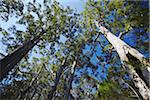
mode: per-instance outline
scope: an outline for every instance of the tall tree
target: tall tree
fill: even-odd
[[[130,99],[134,98],[138,99],[143,98],[147,99],[147,93],[140,90],[148,91],[145,74],[142,77],[143,69],[146,69],[149,64],[142,54],[147,53],[147,48],[139,45],[146,44],[144,39],[147,39],[146,33],[148,25],[142,18],[145,18],[147,10],[146,6],[142,7],[142,2],[122,1],[117,0],[111,1],[102,0],[97,1],[91,0],[88,1],[82,17],[75,13],[68,7],[64,8],[55,1],[50,2],[46,0],[42,3],[38,1],[34,0],[28,3],[23,12],[17,20],[18,24],[8,29],[2,28],[0,30],[3,34],[2,39],[3,44],[7,46],[6,52],[8,55],[1,60],[6,59],[4,64],[9,65],[10,63],[14,65],[19,62],[18,66],[11,68],[13,69],[9,75],[0,82],[0,94],[2,95],[2,99],[39,99],[43,100],[52,99],[93,99]],[[12,7],[13,2],[9,2],[9,0],[2,0],[4,4],[3,11],[7,8],[12,8],[13,13],[17,13],[19,10]],[[134,34],[135,38],[137,38],[129,42],[124,39],[128,36]],[[22,25],[26,28],[22,31],[17,25]],[[109,68],[114,68],[112,72],[107,72]],[[11,17],[10,15],[12,12],[9,12],[7,16]],[[138,33],[132,33],[132,31],[140,32]],[[119,32],[123,33],[117,37]],[[133,45],[132,41],[133,41],[137,44]],[[22,56],[23,52],[27,55]],[[19,0],[10,0],[14,2]],[[12,58],[16,60],[11,62]],[[123,68],[119,67],[123,64]],[[6,74],[8,72],[3,69]],[[27,43],[31,44],[33,45],[27,45]],[[144,17],[141,17],[143,13]],[[9,66],[9,70],[12,70]],[[144,90],[143,87],[147,87]]]
[[[68,100],[71,99],[70,95],[71,97],[70,92],[72,88],[72,83],[74,79],[74,77],[76,66],[77,60],[76,58],[73,62],[71,70],[71,74],[69,80],[69,82],[66,93],[66,98],[64,98]]]
[[[52,100],[53,97],[57,88],[57,86],[59,83],[60,78],[63,71],[66,65],[67,56],[66,59],[63,60],[61,65],[56,74],[56,77],[54,81],[54,86],[52,86],[51,90],[48,95],[48,100]]]
[[[99,2],[101,1],[96,2],[92,1],[90,1],[87,3],[87,7],[84,13],[83,13],[85,17],[88,22],[86,22],[88,26],[92,26],[93,29],[95,23],[97,27],[100,31],[112,45],[114,47],[118,54],[122,63],[122,64],[129,74],[133,81],[135,85],[139,90],[139,92],[143,98],[144,99],[148,99],[150,94],[149,95],[150,91],[148,87],[141,77],[138,74],[133,67],[130,62],[133,59],[128,58],[126,54],[130,54],[136,58],[147,67],[149,67],[149,64],[143,55],[136,50],[131,47],[111,33],[108,29],[112,29],[112,31],[116,31],[116,29],[113,30],[113,28],[110,24],[114,23],[117,24],[114,22],[110,23],[107,19],[113,15],[110,14],[115,13],[117,17],[111,20],[116,20],[118,17],[118,20],[125,20],[125,22],[119,22],[123,24],[124,25],[125,23],[125,27],[118,26],[120,27],[117,30],[121,29],[120,30],[120,32],[123,28],[123,30],[127,30],[126,27],[127,27],[126,24],[128,24],[128,18],[132,17],[136,17],[133,15],[134,16],[126,14],[128,11],[125,10],[124,12],[122,11],[124,15],[124,17],[121,12],[121,15],[119,11],[123,8],[133,7],[132,3],[134,3],[135,2],[120,1],[122,2],[114,1],[105,1]],[[141,27],[136,25],[134,22],[137,20],[131,20],[131,22],[130,22],[132,25],[128,27],[128,30],[130,30],[135,27]],[[108,6],[108,8],[105,7],[109,5],[112,6],[113,4],[117,7],[115,8],[110,10]],[[98,20],[100,22],[95,22],[94,24],[94,20]],[[130,4],[131,5],[126,5],[126,4]],[[141,26],[141,22],[138,23],[138,24],[140,23]],[[145,14],[145,13],[146,12],[142,13]],[[135,65],[134,65],[135,67],[137,66]],[[141,4],[137,5],[138,6]],[[109,23],[107,23],[108,21]],[[118,21],[117,23],[119,23]],[[137,67],[138,69],[138,66]]]
[[[4,75],[7,75],[10,70],[13,69],[16,64],[26,55],[27,55],[27,54],[39,41],[42,34],[43,36],[44,32],[40,32],[42,33],[37,36],[33,38],[35,39],[30,40],[23,44],[23,46],[21,46],[14,51],[13,52],[2,59],[0,61],[0,66],[1,64],[0,68],[1,70],[0,69],[1,72],[0,79],[2,79],[6,76]]]
[[[3,58],[0,62],[1,75],[0,78],[3,79],[5,75],[7,75],[10,70],[13,69],[16,64],[37,44],[42,38],[44,38],[45,42],[48,41],[54,42],[58,42],[60,35],[60,33],[65,34],[67,33],[67,29],[70,27],[70,21],[74,22],[73,21],[73,17],[68,15],[72,13],[71,8],[63,9],[60,7],[58,2],[54,1],[53,4],[49,4],[49,2],[44,2],[45,7],[46,6],[44,10],[38,10],[42,7],[41,6],[34,2],[33,3],[29,2],[27,8],[28,9],[26,13],[22,15],[21,19],[17,22],[20,24],[27,25],[27,29],[26,32],[23,32],[19,30],[14,30],[15,32],[16,37],[13,38],[18,38],[19,41],[18,41],[22,46],[19,47],[10,54]],[[1,33],[7,33],[6,37],[5,40],[6,40],[6,42],[9,37],[7,31],[2,30],[4,31]],[[32,13],[36,14],[38,19],[36,21],[36,18]],[[29,37],[30,40],[28,41],[27,41]],[[45,36],[43,37],[42,36],[44,35],[45,32]],[[21,42],[24,40],[24,43]],[[15,45],[18,45],[16,42]],[[22,34],[22,36],[19,35]],[[14,39],[13,42],[15,41]],[[9,45],[11,45],[10,43]],[[68,28],[67,27],[68,25]],[[37,31],[34,31],[35,30]],[[38,34],[40,35],[37,35]],[[31,39],[30,38],[31,36]]]
[[[120,40],[111,33],[110,35],[110,32],[105,28],[104,30],[104,27],[100,27],[100,29],[102,32],[103,33],[107,36],[106,37],[108,40],[113,46],[118,53],[121,60],[122,64],[129,74],[133,81],[136,87],[139,88],[139,91],[142,96],[144,99],[148,99],[149,97],[150,90],[149,89],[145,82],[144,82],[134,69],[134,67],[130,64],[130,60],[132,59],[128,59],[127,54],[130,53],[131,55],[137,57],[135,58],[140,58],[137,60],[140,60],[143,64],[147,66],[149,65],[144,58],[146,58],[143,55],[136,50],[132,48]]]

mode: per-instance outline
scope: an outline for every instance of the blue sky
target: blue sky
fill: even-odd
[[[78,13],[83,11],[86,1],[87,0],[55,0],[58,1],[62,6],[66,7],[69,6],[73,9],[77,9],[76,10]],[[0,19],[0,27],[1,27],[7,30],[7,29],[13,25],[16,25],[16,28],[19,29],[24,30],[27,28],[23,27],[25,26],[17,25],[16,24],[17,18],[14,16],[8,18],[10,19],[6,22],[4,21],[1,20],[3,19]],[[7,55],[6,51],[4,50],[6,50],[6,46],[2,44],[2,34],[0,34],[0,53],[5,54],[3,55]],[[25,6],[30,0],[25,0],[24,2]],[[35,0],[39,3],[41,3],[44,1],[42,0]],[[61,38],[63,39],[62,42],[64,40],[65,42],[65,39]],[[26,7],[25,8],[26,10]]]
[[[60,2],[61,5],[65,7],[70,6],[72,8],[77,10],[77,12],[82,12],[84,8],[85,4],[87,0],[56,0],[56,1]],[[10,18],[8,22],[2,21],[0,18],[0,26],[5,29],[7,29],[11,26],[14,25],[17,19],[13,16],[14,17]],[[6,45],[5,47],[2,43],[2,34],[0,34],[0,53],[2,53],[6,55],[8,55],[5,53]],[[24,27],[20,25],[16,25],[18,28],[25,29]],[[37,2],[41,2],[44,0],[37,0]],[[26,3],[31,0],[25,0],[27,1],[23,1]]]
[[[82,12],[84,8],[85,4],[87,0],[55,0],[59,2],[60,2],[61,5],[65,7],[70,6],[72,8],[77,10],[77,12]],[[15,24],[16,20],[16,19],[17,18],[13,17],[7,22],[5,22],[1,21],[1,18],[0,21],[0,26],[6,29],[12,25]],[[125,42],[126,42],[131,45],[131,46],[135,44],[133,40],[134,39],[134,35],[133,37],[132,35],[133,39],[132,37],[131,39],[131,36],[130,36],[129,36],[125,38]],[[1,40],[2,36],[0,33],[0,53],[4,53],[6,55],[4,51],[5,51],[5,48],[3,44],[2,43],[2,38]],[[97,62],[96,57],[92,57],[91,62],[93,62],[93,64],[97,64],[98,60]],[[97,48],[97,54],[100,55],[101,55],[100,48],[98,48],[99,46]],[[25,29],[23,26],[21,26],[17,25],[18,28]],[[40,2],[43,0],[38,0],[36,1]],[[90,48],[86,48],[87,52],[89,49]],[[31,0],[28,0],[24,2],[30,1]],[[88,72],[90,70],[89,68]],[[131,35],[133,34],[129,34]]]
[[[110,66],[109,65],[105,66],[106,69],[104,70],[104,68],[102,69],[102,67],[99,63],[98,65],[99,60],[97,59],[95,55],[91,58],[92,65],[93,64],[97,66],[97,70],[92,70],[91,66],[83,67],[81,71],[80,69],[81,73],[83,70],[83,72],[87,72],[88,75],[91,76],[96,79],[100,81],[100,83],[102,79],[103,80],[107,78],[107,73],[108,75],[107,71]],[[63,6],[65,7],[69,6],[73,9],[77,9],[75,10],[79,13],[83,11],[87,0],[55,0],[57,1]],[[9,28],[10,26],[14,25],[17,19],[14,17],[13,17],[7,22],[5,22],[0,19],[0,26],[5,29]],[[134,40],[135,38],[134,34],[127,34],[125,38],[124,39],[125,42],[132,46],[135,46],[136,45]],[[2,43],[2,36],[0,33],[0,53],[2,53],[6,55],[8,55],[5,53],[6,45],[5,47]],[[96,49],[96,54],[99,56],[103,55],[102,54],[101,49],[99,44],[96,48],[97,50]],[[90,52],[91,48],[87,46],[84,51],[84,53],[86,52]],[[15,25],[18,27],[16,28],[21,28],[23,31],[25,28],[26,27],[19,25]],[[41,56],[35,53],[32,53],[32,56],[38,57],[36,56],[40,57]],[[79,71],[76,71],[77,76],[78,75],[81,75],[82,76]],[[65,37],[64,40],[62,36],[61,41],[65,41]],[[36,1],[40,2],[43,0],[38,0]],[[150,54],[144,54],[147,56]],[[29,1],[31,0],[27,0],[25,2]],[[35,45],[35,47],[33,49],[37,47]],[[103,74],[103,69],[104,71],[104,72]],[[111,17],[113,17],[112,15]],[[144,53],[143,51],[142,53]]]
[[[74,9],[75,9],[79,12],[83,11],[83,9],[87,0],[55,0],[59,2],[60,2],[61,5],[65,6],[69,6]]]

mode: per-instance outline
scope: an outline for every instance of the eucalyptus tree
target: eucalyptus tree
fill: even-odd
[[[61,65],[56,74],[56,77],[54,81],[54,86],[52,86],[51,90],[48,94],[48,99],[51,100],[52,100],[53,96],[54,95],[57,88],[57,86],[59,83],[60,78],[63,71],[66,65],[66,62],[67,58],[63,60]]]
[[[60,44],[59,40],[60,40],[59,36],[61,35],[59,34],[66,36],[66,38],[68,37],[72,37],[76,34],[73,34],[76,32],[76,28],[78,28],[78,25],[76,25],[77,20],[74,16],[78,15],[76,14],[72,15],[72,10],[68,7],[65,9],[60,7],[58,2],[54,1],[54,3],[50,4],[47,3],[49,2],[44,2],[44,6],[41,5],[35,2],[29,2],[27,6],[27,9],[18,21],[19,24],[23,25],[27,28],[25,32],[19,29],[19,30],[15,27],[11,28],[12,33],[10,33],[3,29],[2,32],[4,36],[3,39],[3,43],[7,45],[8,45],[7,51],[13,51],[13,52],[9,54],[1,60],[1,67],[7,66],[5,68],[7,69],[2,68],[3,72],[2,77],[0,78],[2,78],[23,58],[35,45],[37,45],[41,52],[41,49],[51,49],[47,51],[44,51],[44,53],[48,52],[52,52],[49,54],[55,54],[56,49],[55,51],[54,45],[58,44],[59,45]],[[61,68],[60,66],[60,70],[58,70],[56,76],[54,84],[48,96],[49,100],[51,98],[56,90],[61,75],[63,71],[65,66],[63,64]],[[29,86],[21,91],[21,93],[18,97],[18,99],[25,98],[29,91],[30,91],[30,87],[36,89],[32,86],[34,81],[40,81],[40,79],[36,80],[38,78],[31,78],[31,82],[29,82]],[[10,37],[13,33],[16,37]],[[8,42],[9,38],[13,43],[9,43],[10,41]],[[38,74],[38,77],[41,73],[41,69]],[[47,44],[51,45],[48,48]],[[29,78],[28,75],[24,78]],[[20,48],[16,46],[21,45]],[[74,33],[71,32],[71,30],[75,32]],[[36,53],[38,51],[34,49]],[[56,65],[50,65],[53,67]],[[28,66],[30,65],[26,65],[24,66]],[[41,8],[44,7],[43,9]]]
[[[88,30],[84,30],[84,26],[80,25],[79,30],[82,31],[82,32],[77,35],[76,36],[75,38],[68,41],[66,45],[71,44],[70,48],[68,48],[68,50],[71,54],[70,61],[69,76],[66,86],[66,91],[64,97],[65,100],[68,99],[83,99],[88,98],[86,93],[83,96],[84,98],[81,97],[80,98],[78,93],[83,92],[81,89],[78,90],[74,88],[78,88],[74,86],[74,84],[79,85],[79,84],[78,80],[83,81],[77,78],[77,74],[79,73],[78,70],[81,69],[81,70],[85,68],[84,67],[90,66],[91,67],[95,67],[91,62],[91,58],[92,56],[91,54],[85,55],[83,51],[86,47],[86,46],[90,44],[93,45],[93,43],[95,43],[97,39],[97,38],[98,37],[94,38],[89,37],[89,33],[85,32],[86,31]],[[96,86],[96,83],[92,83],[92,81],[90,82]],[[82,18],[79,21],[79,23],[81,23]],[[86,81],[86,79],[88,77],[84,77]],[[85,88],[85,92],[87,89],[88,88]],[[80,77],[83,77],[84,75],[83,76],[81,75]],[[92,36],[92,31],[91,34]],[[94,68],[96,69],[98,68]],[[89,76],[88,78],[90,78]],[[85,83],[86,85],[86,82]],[[83,84],[84,86],[84,83]],[[88,91],[87,92],[88,94]]]
[[[72,22],[70,26],[72,31],[71,30],[69,35],[68,33],[68,38],[65,43],[61,45],[61,49],[63,52],[63,54],[67,55],[67,59],[65,58],[63,58],[65,62],[67,63],[62,65],[64,66],[60,66],[60,67],[57,71],[55,79],[54,84],[51,89],[51,90],[48,95],[48,98],[51,99],[53,98],[58,99],[56,98],[61,99],[63,98],[66,99],[76,98],[81,99],[77,97],[74,97],[72,92],[73,90],[73,82],[75,78],[74,78],[75,76],[76,68],[84,66],[89,60],[88,61],[84,61],[82,62],[84,56],[82,51],[84,47],[85,47],[88,42],[92,40],[88,35],[83,33],[79,31],[81,31],[83,26],[78,26],[80,25],[78,21],[79,19],[74,24]],[[65,82],[63,83],[67,86],[65,86],[63,92],[64,90],[64,93],[59,93],[58,91],[60,90],[62,92],[62,90],[63,86],[61,82]],[[59,83],[60,86],[58,86],[58,81]],[[78,31],[73,31],[76,30]],[[60,77],[63,76],[62,78]],[[73,28],[72,26],[73,24]],[[64,76],[64,80],[63,78]],[[62,74],[63,73],[65,74]]]
[[[146,11],[148,11],[147,5],[146,7],[145,7],[142,1],[140,2],[141,1],[136,2],[136,1],[131,2],[125,1],[104,1],[106,0],[100,1],[93,1],[89,0],[87,3],[87,7],[86,5],[85,10],[83,13],[84,19],[85,19],[85,23],[84,24],[88,27],[86,28],[90,28],[94,30],[98,29],[100,33],[104,34],[105,38],[110,42],[112,46],[117,52],[120,58],[121,62],[123,66],[130,76],[135,85],[138,89],[138,91],[142,97],[144,99],[148,99],[150,94],[150,91],[147,85],[146,86],[146,81],[143,80],[140,72],[139,74],[138,71],[134,70],[137,68],[142,69],[142,67],[131,63],[134,62],[131,56],[136,58],[141,63],[146,67],[143,67],[144,70],[147,67],[147,68],[150,66],[145,57],[139,52],[135,49],[128,45],[123,41],[119,38],[114,35],[113,33],[122,32],[124,36],[124,33],[128,33],[135,30],[140,28],[148,32],[148,23],[143,20],[147,20],[142,17],[144,14],[146,18],[147,16],[148,18]],[[146,79],[146,75],[144,78]]]
[[[100,95],[100,98],[107,99],[112,97],[118,98],[118,94],[123,96],[123,99],[129,95],[130,97],[130,93],[122,88],[127,85],[127,90],[131,89],[132,93],[134,93],[137,98],[139,94],[128,84],[123,80],[124,74],[119,76],[119,72],[115,77],[114,73],[111,78],[107,77],[109,80],[104,81],[106,75],[101,75],[101,80],[98,79],[98,74],[107,72],[105,71],[106,66],[110,65],[113,66],[113,65],[120,66],[121,63],[118,58],[120,58],[123,64],[127,69],[128,74],[130,75],[137,88],[140,85],[146,87],[145,90],[148,90],[145,82],[141,76],[134,68],[135,63],[131,63],[127,61],[133,59],[129,57],[126,53],[134,54],[133,55],[146,65],[148,66],[147,60],[143,59],[144,56],[136,50],[141,46],[137,46],[135,50],[130,46],[125,43],[122,39],[129,31],[142,28],[144,31],[148,31],[147,22],[143,22],[143,19],[139,18],[143,15],[141,14],[146,15],[147,8],[144,8],[145,10],[138,8],[142,5],[140,3],[123,1],[117,2],[119,1],[93,1],[89,0],[86,7],[84,13],[83,11],[84,18],[79,19],[78,14],[74,13],[68,6],[66,9],[61,6],[56,1],[52,2],[43,1],[43,4],[38,3],[34,0],[27,4],[27,9],[22,12],[23,14],[19,17],[17,23],[26,27],[26,30],[24,31],[14,26],[8,30],[0,29],[3,34],[3,42],[7,47],[7,51],[8,55],[1,60],[4,66],[7,66],[6,69],[2,68],[3,72],[5,72],[2,77],[8,73],[12,68],[13,70],[15,65],[20,62],[19,66],[17,70],[16,75],[23,77],[21,81],[14,80],[11,85],[6,84],[7,86],[3,88],[2,97],[8,96],[12,99],[54,99],[87,99],[91,98],[97,99]],[[2,2],[4,7],[13,9],[13,11],[18,10],[11,7],[15,3],[7,1],[8,2]],[[77,69],[85,69],[82,67],[86,68],[83,73],[84,77],[80,76],[80,79],[77,78],[78,73]],[[30,51],[41,55],[41,57],[32,57],[26,54]],[[108,55],[98,55],[97,50],[96,50],[100,45],[103,52]],[[95,66],[91,61],[94,54],[99,61]],[[88,45],[92,45],[90,54],[89,52],[85,54],[84,51]],[[140,93],[144,99],[147,99],[147,92],[143,93],[139,87]],[[124,46],[128,47],[125,53],[120,53],[121,47]],[[121,32],[124,31],[118,38],[111,33]],[[87,75],[88,66],[91,68],[92,76]],[[125,84],[120,87],[115,81],[121,81]],[[96,93],[98,85],[97,98],[94,98],[94,94],[93,89]],[[139,40],[143,40],[138,36],[142,36],[137,34],[138,42],[136,43],[140,43]],[[134,79],[138,79],[142,83],[137,84]],[[67,40],[64,42],[60,42],[62,37]],[[114,47],[119,55],[114,54]],[[105,40],[102,34],[109,40],[107,41]],[[117,60],[114,60],[113,56],[117,56]],[[22,5],[20,5],[21,7],[19,11],[23,10]],[[140,56],[135,55],[135,51],[140,55]],[[133,73],[138,78],[132,77]],[[73,87],[74,82],[78,87]],[[20,2],[21,1],[13,0],[12,1]],[[96,70],[100,72],[95,74]],[[118,79],[117,80],[113,80],[114,77]],[[135,11],[135,14],[131,13],[131,12]],[[112,45],[108,45],[109,41]],[[101,70],[97,68],[101,66]],[[114,94],[110,93],[114,90]],[[25,67],[25,72],[22,71]],[[107,43],[100,43],[104,41]],[[145,47],[143,51],[147,50]],[[28,59],[25,61],[27,59],[22,59],[23,57]],[[10,51],[14,51],[11,54]],[[119,65],[115,64],[119,62]],[[127,82],[131,84],[131,81]],[[7,10],[8,15],[10,14]],[[118,51],[118,46],[120,48]],[[102,95],[98,93],[102,93],[103,97]],[[111,36],[110,38],[107,36]],[[146,94],[146,96],[142,95]],[[105,96],[109,96],[108,98]],[[102,83],[99,85],[97,84]],[[89,85],[90,89],[88,87]]]
[[[33,68],[28,72],[22,72],[21,69],[19,69],[17,75],[19,76],[20,74],[20,77],[16,77],[19,78],[20,78],[20,80],[14,79],[11,84],[5,84],[7,85],[2,88],[4,89],[1,89],[1,98],[2,100],[5,99],[14,99],[19,100],[24,98],[28,99],[35,98],[40,95],[43,95],[43,91],[42,91],[41,87],[43,87],[43,90],[48,88],[49,87],[48,85],[46,86],[48,79],[49,81],[48,74],[52,75],[52,73],[48,73],[47,69],[49,62],[48,64],[48,60],[47,58],[43,58],[42,57],[43,61],[39,59],[35,58],[34,57],[34,61],[40,61],[39,63],[35,62],[31,62],[33,63],[29,65],[33,67],[35,68]],[[47,77],[47,80],[42,78]]]
[[[63,34],[67,34],[68,29],[70,26],[69,27],[70,22],[73,18],[72,11],[69,7],[67,8],[66,9],[61,7],[58,2],[55,1],[52,3],[45,1],[43,1],[43,5],[33,1],[34,2],[29,2],[27,5],[27,10],[23,12],[23,13],[19,18],[16,23],[25,27],[26,27],[26,30],[24,31],[20,29],[18,29],[14,26],[8,30],[10,30],[10,32],[9,32],[6,30],[2,29],[1,32],[4,36],[3,39],[3,43],[7,45],[7,49],[9,54],[0,61],[1,66],[1,79],[5,77],[4,76],[8,74],[9,71],[13,69],[16,64],[24,57],[25,57],[30,50],[40,41],[41,48],[47,45],[44,43],[49,43],[51,46],[53,52],[54,50],[54,48],[55,42],[59,43],[60,34],[65,35]],[[10,51],[13,51],[11,54]],[[17,46],[20,45],[22,46]]]
[[[26,31],[23,31],[19,29],[16,29],[16,27],[11,28],[12,33],[10,33],[6,30],[3,29],[2,32],[4,36],[3,39],[3,43],[7,45],[8,46],[7,51],[11,54],[9,54],[1,60],[1,68],[3,73],[1,77],[2,78],[12,69],[13,69],[16,64],[24,57],[26,56],[29,51],[30,50],[36,45],[38,46],[36,47],[40,49],[44,49],[43,51],[46,55],[46,52],[51,52],[46,56],[54,54],[55,50],[54,46],[59,43],[60,38],[60,34],[65,36],[68,37],[68,35],[73,35],[67,30],[72,30],[75,24],[74,18],[72,12],[72,10],[68,7],[65,9],[60,7],[58,2],[54,1],[53,3],[45,2],[44,0],[44,6],[35,2],[29,2],[27,6],[27,9],[19,19],[17,23],[26,27]],[[27,97],[26,96],[26,92],[29,92],[32,85],[35,81],[31,81],[33,80],[40,81],[40,79],[36,80],[38,78],[31,78],[31,80],[30,85],[21,91],[21,93],[18,97],[18,99]],[[63,68],[59,68],[62,70],[58,70],[58,77],[56,74],[56,78],[55,87],[52,91],[53,93],[56,89],[57,85],[59,81],[60,76],[62,72]],[[36,88],[33,89],[35,93],[33,93],[33,97],[37,91]],[[12,34],[16,35],[12,38],[11,36]],[[47,48],[51,50],[45,51],[44,51]],[[29,79],[28,75],[25,78]],[[18,45],[22,45],[19,48]],[[36,53],[38,51],[34,49]],[[14,51],[11,53],[8,51]],[[34,84],[33,88],[36,85]],[[30,65],[26,65],[24,66],[28,66]],[[18,64],[21,65],[22,67],[22,64]],[[41,93],[38,94],[41,95]]]

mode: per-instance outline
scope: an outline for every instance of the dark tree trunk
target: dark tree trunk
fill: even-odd
[[[72,84],[74,77],[74,75],[76,67],[76,61],[74,61],[72,66],[70,80],[69,78],[69,83],[66,93],[65,100],[71,100],[71,96],[70,91],[72,88]]]
[[[62,64],[58,70],[56,74],[56,77],[54,83],[55,83],[53,87],[52,85],[52,88],[48,95],[48,100],[52,100],[56,90],[61,76],[63,71],[64,70],[67,57],[66,58],[66,59],[63,60]]]
[[[37,36],[36,36],[32,39],[26,42],[21,46],[19,47],[10,54],[5,57],[4,58],[0,60],[0,80],[1,80],[7,75],[9,71],[13,69],[14,67],[26,54],[39,42],[40,38],[44,33],[43,31],[42,33],[41,33]]]

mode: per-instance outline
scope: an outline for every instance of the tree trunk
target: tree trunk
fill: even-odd
[[[37,36],[30,40],[26,42],[21,46],[19,47],[10,54],[7,55],[7,56],[0,60],[0,80],[1,80],[7,75],[9,71],[13,69],[16,64],[29,52],[39,41],[41,38],[40,38],[44,33],[44,31]]]
[[[72,82],[74,78],[75,69],[76,67],[76,62],[77,64],[76,59],[73,63],[71,70],[71,75],[69,80],[69,84],[67,88],[65,99],[66,100],[71,100],[70,90],[72,89]]]
[[[67,56],[66,59],[63,60],[62,64],[58,70],[56,74],[56,77],[54,83],[55,83],[53,87],[52,85],[52,88],[48,95],[48,100],[52,100],[58,85],[60,78],[64,68],[65,68],[65,64],[66,62]]]
[[[135,85],[138,89],[139,92],[143,98],[143,99],[147,100],[148,99],[150,95],[150,91],[148,87],[147,87],[145,83],[136,72],[134,69],[134,68],[130,63],[129,61],[133,59],[128,59],[127,54],[129,53],[136,58],[142,63],[146,66],[149,67],[150,65],[146,60],[144,56],[139,52],[133,48],[128,45],[120,39],[114,35],[107,29],[105,27],[101,26],[96,23],[99,28],[100,28],[100,32],[103,33],[108,40],[113,46],[117,52],[120,58],[121,62],[123,66],[127,71],[129,74]]]
[[[45,65],[43,64],[38,71],[36,76],[33,78],[32,79],[29,85],[25,90],[21,91],[21,92],[18,98],[16,99],[19,100],[24,99],[26,94],[32,87],[35,82],[35,80],[36,82],[38,78],[41,73],[43,68]]]

